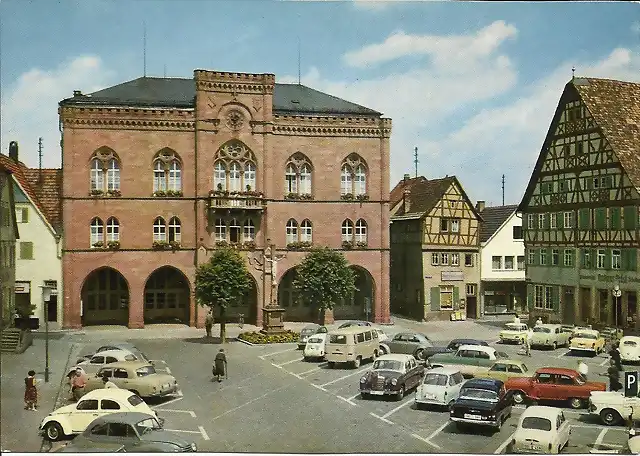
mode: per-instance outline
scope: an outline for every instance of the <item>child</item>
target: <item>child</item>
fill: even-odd
[[[37,398],[38,394],[37,391],[35,375],[35,371],[30,370],[27,377],[24,379],[25,383],[25,394],[24,392],[25,410],[37,411]]]

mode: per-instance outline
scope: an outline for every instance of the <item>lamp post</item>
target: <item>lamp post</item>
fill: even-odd
[[[45,373],[44,371],[45,378],[45,382],[49,383],[49,342],[48,319],[48,304],[51,297],[52,287],[45,285],[40,287],[42,290],[43,310],[45,325]]]
[[[615,299],[615,308],[614,312],[615,324],[615,328],[617,332],[618,326],[618,301],[621,296],[621,292],[620,288],[618,284],[616,284],[613,289],[612,293]]]

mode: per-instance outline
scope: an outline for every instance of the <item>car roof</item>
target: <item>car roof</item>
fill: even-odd
[[[351,326],[343,328],[332,330],[328,333],[337,335],[344,334],[351,334],[358,333],[364,331],[369,331],[373,329],[374,328],[363,326]]]
[[[400,332],[395,334],[394,337],[401,335],[413,336],[415,335],[427,337],[427,336],[421,333],[414,331],[406,331],[404,332]]]
[[[487,351],[491,351],[496,352],[495,348],[489,346],[481,345],[463,345],[459,346],[458,350],[476,350]]]
[[[83,395],[80,400],[89,399],[105,399],[114,398],[124,400],[135,394],[128,390],[119,388],[101,388],[90,391]]]
[[[539,417],[551,419],[555,419],[563,411],[557,407],[547,406],[533,405],[526,408],[524,412],[522,413],[521,418],[534,416]]]
[[[434,373],[438,374],[453,375],[460,372],[457,368],[449,366],[444,366],[442,367],[438,367],[431,369],[426,372],[426,374]]]
[[[627,340],[631,340],[638,341],[640,340],[640,336],[635,336],[629,335],[627,336],[623,336],[620,340],[621,342]]]
[[[577,332],[588,333],[592,333],[599,334],[599,332],[598,330],[581,327],[579,328],[577,328],[573,331]]]
[[[458,343],[462,345],[479,345],[488,346],[488,343],[479,339],[465,338],[457,338],[451,340],[450,344],[453,343]],[[481,342],[479,343],[474,343],[476,342]]]
[[[113,423],[124,423],[133,425],[145,419],[154,418],[148,414],[139,412],[117,412],[101,416],[93,421],[92,424]]]
[[[377,358],[376,360],[389,360],[405,362],[410,359],[414,358],[413,355],[405,354],[386,354]]]
[[[134,354],[130,351],[125,349],[109,349],[111,350],[106,350],[95,353],[92,357],[97,356],[106,356],[113,355],[111,356],[121,355],[125,356],[128,355],[132,355]]]
[[[562,327],[562,325],[558,324],[547,323],[544,323],[536,325],[536,327],[542,327],[553,328]]]
[[[501,364],[519,365],[518,366],[526,364],[524,362],[520,360],[508,359],[498,359],[500,360],[495,360],[497,361],[493,364],[503,363]]]
[[[133,344],[129,342],[120,341],[118,342],[113,342],[101,345],[99,348],[112,346],[113,347],[125,347],[129,349],[136,349],[137,351],[137,347]]]
[[[536,370],[536,373],[545,373],[563,375],[574,376],[579,374],[576,370],[567,368],[551,367],[544,367]]]
[[[464,383],[463,387],[465,388],[469,387],[474,388],[479,388],[490,389],[496,391],[502,387],[503,383],[501,380],[485,378],[475,378],[468,380]]]
[[[313,323],[314,324],[309,324],[304,326],[302,329],[312,329],[319,328],[321,325]]]
[[[136,369],[141,367],[152,366],[150,363],[143,361],[122,361],[120,362],[113,363],[107,364],[103,367],[106,368],[131,368]]]

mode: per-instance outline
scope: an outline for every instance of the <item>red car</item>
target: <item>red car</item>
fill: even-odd
[[[533,401],[568,401],[572,408],[577,409],[586,405],[592,391],[606,391],[606,384],[602,382],[589,382],[578,372],[572,369],[547,367],[538,369],[533,377],[508,379],[505,384],[506,389],[513,391],[513,399],[516,404],[521,404],[528,400]]]

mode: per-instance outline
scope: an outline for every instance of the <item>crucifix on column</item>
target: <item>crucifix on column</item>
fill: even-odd
[[[260,255],[262,258],[250,257],[249,262],[254,268],[263,273],[264,294],[266,295],[267,282],[270,284],[269,299],[263,308],[263,331],[269,333],[283,331],[284,310],[278,306],[276,289],[277,285],[277,263],[286,257],[286,254],[276,254],[276,245],[271,243],[270,239],[267,239],[267,246]],[[270,280],[267,280],[267,276],[270,276]]]

